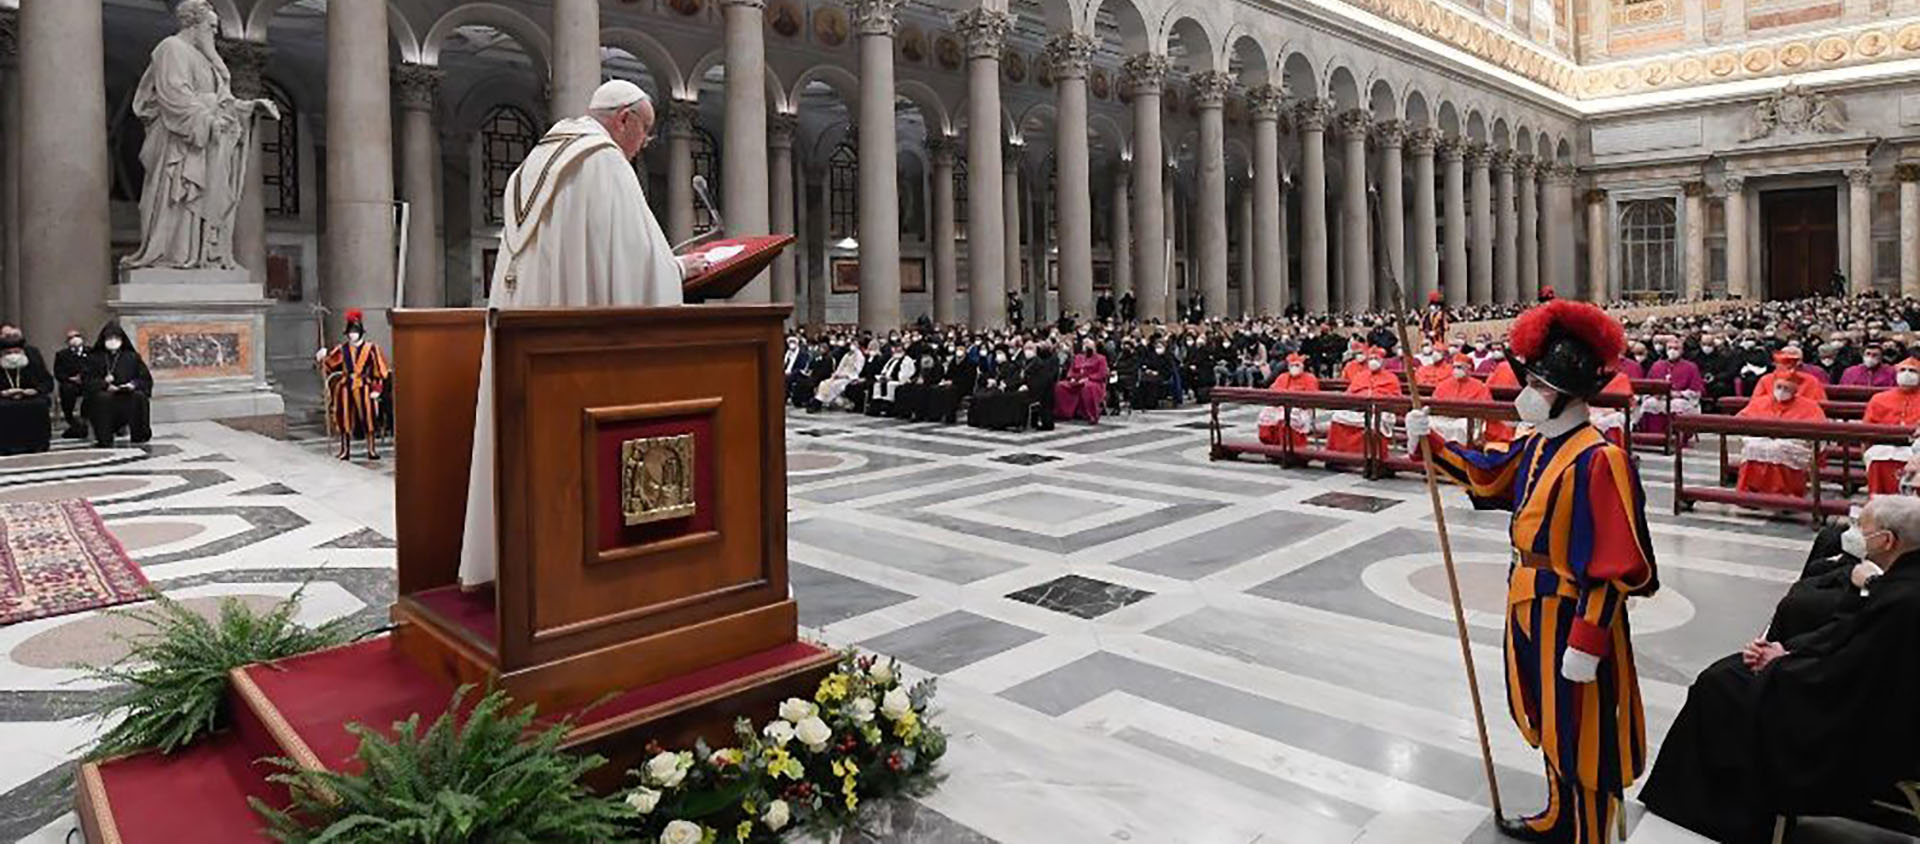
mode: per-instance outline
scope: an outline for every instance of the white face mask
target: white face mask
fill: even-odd
[[[1515,409],[1521,420],[1529,424],[1538,425],[1552,418],[1552,399],[1543,391],[1530,385],[1520,391],[1515,400]]]
[[[1468,370],[1463,367],[1455,367],[1453,370],[1453,377],[1457,380],[1463,380],[1467,378],[1468,374]]]
[[[78,350],[84,347],[84,341],[80,338],[76,337],[68,339],[68,345],[71,349]]]
[[[1369,371],[1379,371],[1382,367],[1383,364],[1381,360],[1377,358],[1367,359],[1366,366]]]
[[[10,370],[16,370],[24,368],[27,364],[28,360],[27,356],[23,353],[17,352],[12,352],[4,355],[0,355],[0,366]]]
[[[1304,366],[1297,364],[1289,365],[1288,370],[1289,374],[1296,376],[1303,374],[1304,370]]]
[[[1863,356],[1863,364],[1870,368],[1878,367],[1880,363],[1880,358],[1876,355]]]
[[[1681,350],[1677,348],[1669,348],[1666,353],[1668,360],[1679,360],[1681,356]]]
[[[1912,370],[1901,370],[1896,373],[1896,382],[1899,386],[1906,387],[1920,386],[1920,371]]]
[[[1840,537],[1841,550],[1848,555],[1865,560],[1868,554],[1868,546],[1867,534],[1856,524],[1847,529]],[[1875,531],[1876,536],[1884,531]]]
[[[1490,357],[1494,360],[1504,360],[1505,356],[1504,351],[1496,350],[1490,353]]]
[[[118,351],[122,346],[122,341],[117,338],[110,338],[104,341],[104,348],[109,351]]]
[[[1793,388],[1782,385],[1778,385],[1773,388],[1773,393],[1774,399],[1778,402],[1785,403],[1792,400],[1796,394]]]
[[[363,335],[359,332],[349,332],[345,335],[350,343],[359,343]]]

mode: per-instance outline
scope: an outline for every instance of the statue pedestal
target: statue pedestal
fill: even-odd
[[[122,269],[120,281],[106,303],[148,364],[155,381],[151,418],[155,423],[215,419],[270,417],[269,425],[279,425],[284,413],[284,402],[266,380],[265,314],[273,301],[264,297],[245,269]]]

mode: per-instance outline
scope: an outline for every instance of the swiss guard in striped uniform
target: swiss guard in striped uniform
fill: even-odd
[[[1644,496],[1635,464],[1626,450],[1604,439],[1590,424],[1586,400],[1601,392],[1626,344],[1621,326],[1598,306],[1558,299],[1532,308],[1515,321],[1508,343],[1526,385],[1514,401],[1519,417],[1532,428],[1503,452],[1476,452],[1432,435],[1424,410],[1407,417],[1410,435],[1427,437],[1438,469],[1466,489],[1479,509],[1511,509],[1510,535],[1515,549],[1510,569],[1505,641],[1506,677],[1510,712],[1525,740],[1544,754],[1550,799],[1545,811],[1527,818],[1498,818],[1501,833],[1525,841],[1605,844],[1620,812],[1623,790],[1641,774],[1646,762],[1644,712],[1634,664],[1626,597],[1651,595],[1657,588],[1655,563],[1644,514]]]
[[[353,435],[360,433],[366,437],[366,457],[371,460],[379,459],[376,443],[379,401],[391,369],[378,345],[366,339],[360,309],[351,309],[346,312],[345,342],[330,349],[322,348],[315,354],[328,381],[330,419],[340,440],[336,456],[342,460],[349,460]]]

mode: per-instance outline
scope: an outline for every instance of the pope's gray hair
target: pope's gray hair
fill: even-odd
[[[174,12],[177,21],[184,26],[190,27],[205,22],[211,22],[218,25],[218,15],[209,0],[181,0]]]
[[[1899,547],[1903,550],[1920,547],[1920,497],[1900,495],[1875,495],[1862,508],[1862,519],[1870,515],[1878,528],[1891,531],[1899,539]]]

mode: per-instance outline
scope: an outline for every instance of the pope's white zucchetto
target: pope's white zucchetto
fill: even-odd
[[[588,107],[590,111],[611,111],[625,108],[651,99],[642,88],[631,82],[615,78],[599,86],[592,95]]]

